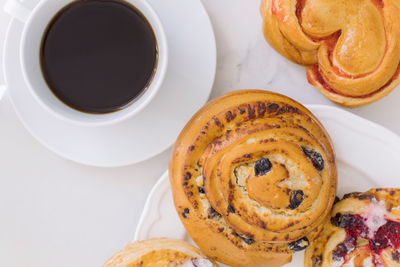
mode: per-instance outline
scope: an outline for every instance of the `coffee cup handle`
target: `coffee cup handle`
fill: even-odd
[[[31,10],[25,6],[24,5],[20,0],[7,0],[4,6],[4,11],[9,14],[13,17],[24,23],[25,22],[26,22],[31,12]]]
[[[17,19],[21,22],[26,22],[31,12],[31,10],[25,6],[24,5],[20,0],[7,0],[3,8],[6,13]],[[6,91],[6,85],[0,84],[0,100],[2,99]]]

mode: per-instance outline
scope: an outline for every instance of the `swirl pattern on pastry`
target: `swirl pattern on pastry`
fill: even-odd
[[[316,240],[307,248],[305,255],[305,267],[314,267],[342,266],[351,267],[365,266],[388,267],[400,266],[400,189],[382,188],[377,189],[372,189],[364,193],[352,193],[345,195],[343,199],[334,205],[331,215],[323,230]]]
[[[359,106],[371,103],[386,95],[396,87],[400,82],[400,2],[396,0],[341,0],[337,1],[327,0],[262,0],[261,12],[264,20],[263,26],[266,39],[276,50],[289,59],[299,64],[307,65],[307,75],[309,82],[318,88],[323,94],[336,103],[351,107]]]
[[[164,238],[157,239],[151,239],[142,241],[138,241],[129,244],[122,250],[114,254],[102,267],[132,267],[136,266],[147,267],[218,267],[218,265],[213,261],[209,259],[197,248],[187,243],[182,241]]]
[[[302,105],[282,95],[259,90],[243,90],[228,94],[208,103],[190,120],[179,136],[172,153],[169,170],[175,206],[189,234],[203,252],[223,263],[233,266],[279,266],[291,260],[292,252],[304,249],[315,237],[329,213],[329,208],[333,205],[336,189],[336,173],[335,156],[329,136],[316,118]]]

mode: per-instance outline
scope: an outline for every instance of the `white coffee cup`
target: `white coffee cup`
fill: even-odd
[[[166,73],[168,62],[168,48],[166,36],[161,22],[158,16],[154,10],[146,0],[124,0],[137,8],[147,19],[152,27],[156,37],[158,48],[158,61],[154,76],[150,84],[144,93],[135,101],[123,109],[111,113],[101,114],[92,114],[81,112],[70,107],[57,98],[48,86],[41,71],[40,58],[40,52],[42,39],[49,24],[55,15],[74,0],[41,0],[32,11],[27,8],[18,0],[8,0],[4,8],[7,12],[24,23],[24,27],[20,47],[20,61],[24,78],[28,88],[40,105],[50,112],[64,120],[86,126],[95,126],[111,124],[125,120],[142,110],[154,97],[160,88],[164,79]]]

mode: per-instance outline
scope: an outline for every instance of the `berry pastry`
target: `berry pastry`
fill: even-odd
[[[299,64],[307,66],[307,74],[309,82],[315,86],[327,97],[332,101],[345,106],[353,107],[368,104],[382,98],[395,88],[400,82],[400,1],[395,0],[262,0],[261,12],[264,20],[264,35],[271,46],[284,56]]]
[[[379,189],[372,189],[364,193],[354,193],[346,194],[343,199],[334,205],[331,215],[319,237],[307,248],[305,255],[305,267],[326,267],[335,266],[358,267],[376,266],[377,267],[391,267],[400,266],[400,189],[391,189],[381,188]]]
[[[139,241],[129,244],[122,250],[114,254],[102,267],[132,267],[136,266],[147,267],[218,267],[218,265],[201,253],[199,249],[183,241],[161,238],[159,239],[151,239],[143,241]]]
[[[203,107],[188,123],[179,136],[173,150],[169,168],[170,179],[176,209],[190,236],[206,255],[223,263],[233,266],[280,266],[290,261],[293,253],[305,249],[318,233],[326,219],[335,199],[337,177],[334,151],[328,134],[312,113],[300,104],[285,96],[260,90],[244,90],[230,93],[212,101]]]

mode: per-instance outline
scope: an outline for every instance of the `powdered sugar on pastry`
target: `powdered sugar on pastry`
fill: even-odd
[[[384,201],[382,200],[378,202],[376,199],[372,199],[367,213],[362,215],[365,219],[365,224],[368,228],[369,229],[368,236],[370,239],[373,239],[376,232],[379,228],[387,222],[385,218],[386,213],[387,215],[386,205]]]

